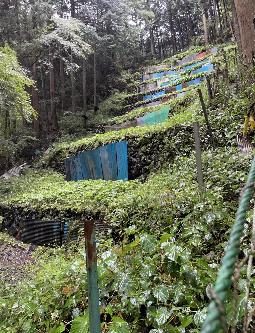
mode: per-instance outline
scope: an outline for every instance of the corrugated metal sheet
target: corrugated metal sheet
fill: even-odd
[[[61,245],[65,242],[67,238],[68,228],[68,223],[66,222],[50,220],[51,221],[33,220],[26,220],[22,222],[22,227],[20,235],[20,240],[26,243],[30,243],[36,245]]]

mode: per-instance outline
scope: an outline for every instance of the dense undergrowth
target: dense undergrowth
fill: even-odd
[[[110,333],[198,333],[205,316],[208,299],[206,288],[214,282],[235,215],[241,190],[245,182],[250,163],[251,156],[242,155],[235,147],[236,134],[240,132],[243,113],[248,107],[255,90],[252,85],[246,92],[239,93],[235,85],[235,75],[234,62],[230,61],[226,83],[225,72],[215,80],[215,95],[212,101],[206,100],[214,138],[214,148],[210,143],[196,93],[170,103],[172,112],[168,121],[161,125],[132,128],[98,135],[56,145],[37,163],[36,167],[17,179],[1,182],[0,194],[3,198],[0,205],[1,212],[12,225],[19,217],[55,218],[68,219],[74,226],[81,217],[99,219],[107,222],[112,231],[111,235],[99,235],[99,276],[102,331]],[[82,236],[79,242],[70,243],[61,249],[38,248],[34,253],[35,266],[28,268],[27,278],[15,287],[7,284],[0,286],[0,332],[12,333],[16,332],[33,333],[87,332],[88,321],[87,310],[87,285]],[[68,155],[84,149],[93,149],[100,145],[126,139],[129,145],[130,176],[137,179],[126,182],[94,181],[65,182],[63,174],[63,160]],[[203,152],[203,165],[205,192],[200,193],[196,179],[196,170],[192,124],[196,120],[200,121]],[[227,312],[231,324],[238,326],[243,316],[242,307],[245,289],[245,283],[242,272],[238,287],[237,307],[240,311],[236,312],[230,301]],[[143,109],[113,120],[116,123],[132,119],[149,109]],[[244,254],[249,233],[247,218],[246,234],[242,241]],[[222,55],[216,61],[222,63]],[[204,97],[207,92],[203,86]],[[249,305],[254,306],[252,298]]]
[[[195,177],[195,156],[178,158],[170,168],[151,176],[147,182],[114,183],[108,184],[106,193],[102,181],[90,182],[70,183],[63,189],[63,178],[53,173],[48,178],[53,186],[52,191],[47,191],[48,185],[43,178],[33,184],[24,179],[17,183],[11,197],[11,203],[33,208],[38,211],[50,207],[59,211],[71,210],[85,212],[87,207],[94,212],[103,211],[106,220],[121,231],[122,245],[115,244],[111,239],[100,241],[99,267],[100,275],[100,292],[102,303],[102,319],[105,332],[187,332],[197,332],[204,314],[204,309],[207,298],[205,291],[207,285],[214,280],[230,227],[233,222],[238,198],[250,161],[249,157],[241,158],[236,150],[223,148],[216,151],[208,151],[203,157],[205,180],[207,192],[200,196]],[[69,322],[78,315],[82,315],[86,307],[86,279],[83,249],[82,245],[57,250],[39,250],[35,255],[37,263],[33,268],[36,272],[29,281],[24,281],[15,289],[8,287],[1,291],[0,305],[1,309],[0,327],[3,332],[35,332],[62,332],[60,328],[69,327]],[[28,190],[24,194],[24,183]],[[86,316],[78,319],[86,321]]]

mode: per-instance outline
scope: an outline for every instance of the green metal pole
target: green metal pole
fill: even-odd
[[[96,243],[95,236],[95,225],[94,221],[85,221],[84,226],[85,239],[86,257],[87,276],[88,284],[88,297],[89,319],[89,323],[90,333],[101,333],[100,317],[99,298],[98,280],[97,263]]]

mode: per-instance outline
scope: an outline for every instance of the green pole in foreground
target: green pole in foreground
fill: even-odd
[[[84,226],[85,239],[86,257],[87,276],[88,284],[88,297],[89,319],[89,323],[90,333],[101,333],[100,317],[99,298],[98,280],[97,263],[96,243],[95,236],[95,225],[94,221],[85,221]]]
[[[244,231],[244,225],[246,220],[246,216],[249,209],[250,201],[254,193],[255,181],[255,159],[254,157],[251,167],[246,185],[243,190],[239,203],[239,205],[234,225],[231,232],[227,248],[218,275],[212,295],[212,299],[208,309],[207,317],[202,328],[201,333],[213,333],[222,332],[227,325],[226,324],[225,304],[228,292],[232,284],[232,277],[234,273],[236,263],[240,249],[240,241]]]

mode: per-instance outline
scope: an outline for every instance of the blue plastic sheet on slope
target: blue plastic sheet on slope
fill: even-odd
[[[119,180],[128,180],[128,168],[127,164],[128,156],[128,146],[126,141],[122,141],[117,144],[116,143],[117,162],[118,169],[117,178]]]
[[[183,86],[184,85],[180,84],[175,87],[176,91],[181,91],[183,88]]]
[[[175,75],[179,76],[179,75],[178,71],[169,70],[165,72],[165,75]]]
[[[160,84],[160,87],[166,87],[170,85],[171,83],[171,81],[166,81],[168,82],[164,82]]]
[[[75,156],[66,158],[65,161],[67,180],[74,180],[74,181],[86,179],[93,179],[116,180],[128,180],[128,156],[127,141],[120,141],[122,142],[113,143],[106,145],[90,151],[84,151],[80,152]]]
[[[108,145],[100,147],[100,155],[102,164],[103,178],[103,179],[108,180],[116,180],[117,178],[117,160],[115,148],[115,144],[108,144]]]
[[[143,99],[144,101],[154,99],[161,97],[165,95],[165,91],[163,90],[161,91],[159,91],[155,93],[149,94],[144,96]]]
[[[152,76],[153,79],[157,79],[161,78],[165,75],[164,72],[161,72],[157,73],[153,73]]]
[[[82,159],[84,171],[86,170],[88,172],[84,173],[82,180],[83,179],[103,179],[102,167],[101,163],[100,154],[100,150],[98,147],[97,149],[83,152],[82,156],[83,160]]]
[[[198,78],[194,79],[188,82],[187,83],[188,86],[196,85],[200,84],[202,80],[200,79],[202,78]]]
[[[146,114],[142,117],[137,118],[137,122],[138,126],[151,125],[153,125],[161,123],[167,120],[168,118],[170,107],[168,106],[166,106],[161,109],[161,110],[149,113]]]
[[[199,68],[193,71],[192,72],[193,75],[203,73],[208,73],[212,72],[214,68],[213,64],[209,63],[207,64],[206,64]]]

